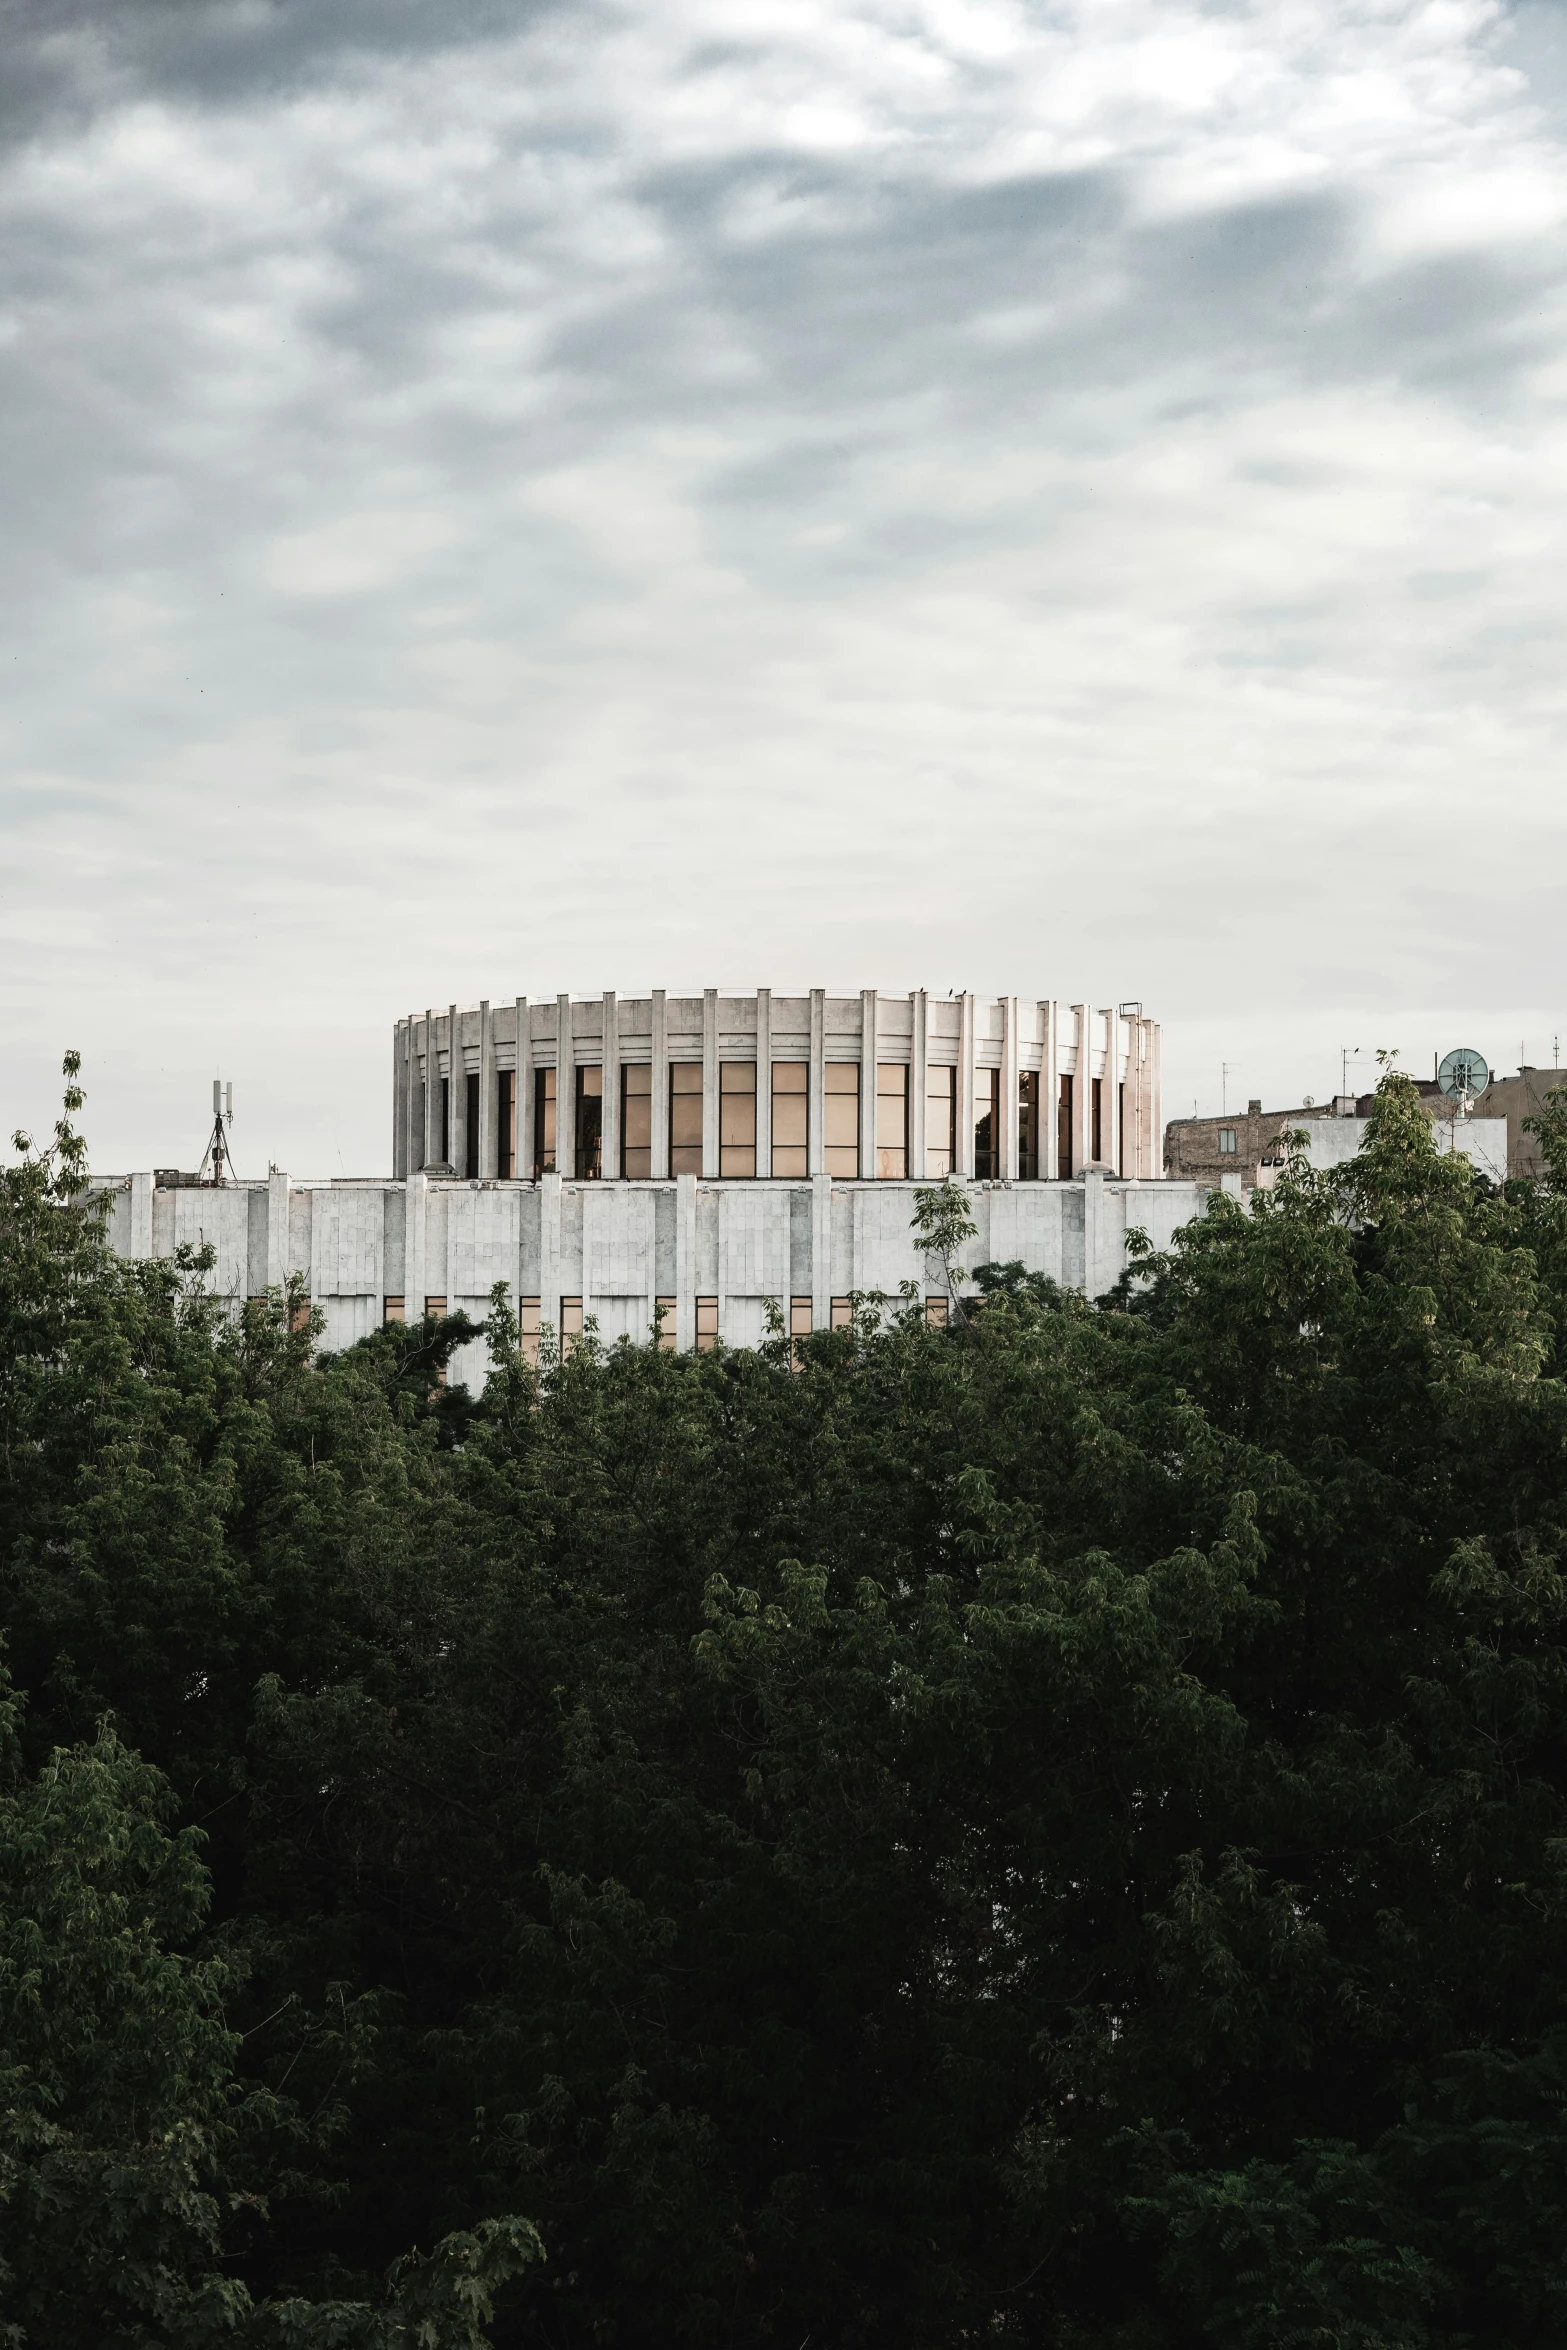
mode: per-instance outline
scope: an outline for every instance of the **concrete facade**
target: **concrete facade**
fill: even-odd
[[[649,1338],[659,1300],[666,1300],[665,1336],[686,1349],[718,1337],[740,1346],[765,1336],[770,1304],[795,1334],[845,1320],[852,1292],[895,1296],[906,1280],[931,1299],[944,1296],[940,1267],[919,1254],[911,1232],[914,1181],[842,1182],[823,1172],[801,1182],[705,1180],[689,1174],[659,1181],[445,1179],[419,1172],[404,1179],[346,1179],[298,1184],[282,1173],[262,1181],[162,1186],[148,1173],[97,1181],[111,1196],[109,1239],[128,1258],[166,1257],[183,1243],[216,1251],[208,1287],[237,1304],[300,1275],[324,1317],[326,1346],[344,1348],[390,1319],[461,1308],[482,1319],[493,1284],[505,1281],[531,1335],[545,1325],[568,1337],[591,1317],[605,1340]],[[1051,1183],[970,1182],[965,1186],[979,1234],[963,1253],[967,1266],[1015,1260],[1089,1296],[1104,1294],[1123,1271],[1127,1228],[1140,1226],[1160,1248],[1202,1207],[1207,1192],[1192,1184],[1118,1179],[1095,1172]],[[486,1353],[481,1343],[461,1351],[452,1376],[482,1384]]]
[[[393,1041],[393,1167],[397,1176],[443,1172],[475,1179],[589,1174],[576,1154],[577,1071],[596,1071],[602,1104],[597,1179],[622,1179],[626,1070],[647,1070],[651,1133],[647,1178],[669,1177],[672,1070],[701,1068],[702,1177],[721,1175],[722,1072],[752,1066],[756,1089],[755,1178],[829,1172],[826,1133],[830,1071],[859,1068],[859,1161],[851,1179],[874,1180],[888,1140],[879,1071],[906,1070],[905,1174],[915,1182],[941,1175],[928,1133],[933,1086],[950,1070],[956,1111],[951,1173],[1013,1181],[1055,1181],[1091,1169],[1145,1181],[1160,1174],[1159,1028],[1138,1006],[1103,1007],[1006,997],[828,993],[727,995],[710,988],[701,995],[525,999],[413,1013],[397,1023]],[[773,1159],[774,1066],[804,1070],[808,1163],[779,1170]],[[548,1072],[554,1089],[554,1167],[541,1143],[539,1079]],[[994,1086],[997,1112],[990,1164],[976,1142]],[[1028,1149],[1031,1118],[1038,1147]]]
[[[1567,1072],[1557,1067],[1546,1068],[1523,1065],[1514,1077],[1494,1076],[1472,1105],[1476,1117],[1505,1120],[1507,1135],[1507,1163],[1510,1174],[1539,1180],[1549,1172],[1536,1135],[1525,1131],[1525,1121],[1540,1115],[1549,1094],[1567,1083]]]

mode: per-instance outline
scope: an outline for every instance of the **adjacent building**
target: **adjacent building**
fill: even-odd
[[[1164,1164],[1168,1177],[1244,1192],[1274,1183],[1286,1156],[1286,1137],[1295,1131],[1306,1135],[1306,1156],[1317,1166],[1336,1165],[1356,1155],[1363,1143],[1374,1094],[1335,1096],[1330,1102],[1264,1111],[1259,1099],[1251,1098],[1244,1113],[1171,1121],[1165,1129]],[[1494,1086],[1478,1097],[1466,1115],[1455,1097],[1442,1093],[1434,1081],[1419,1081],[1417,1090],[1440,1149],[1465,1156],[1493,1182],[1523,1170],[1514,1161],[1511,1121],[1491,1105]]]

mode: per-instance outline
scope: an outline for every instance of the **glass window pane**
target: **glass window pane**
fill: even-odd
[[[908,1102],[909,1070],[907,1065],[880,1065],[877,1071],[876,1134],[876,1175],[882,1180],[904,1180],[908,1171]]]
[[[622,1066],[622,1175],[629,1180],[648,1179],[651,1175],[652,1111],[651,1088],[651,1068],[648,1063]]]
[[[804,1178],[808,1174],[807,1152],[804,1145],[781,1145],[775,1140],[772,1152],[772,1173],[776,1178]]]
[[[598,1180],[602,1173],[602,1069],[579,1066],[576,1072],[576,1131],[575,1172],[578,1180]]]
[[[718,1302],[716,1297],[704,1298],[699,1296],[696,1301],[696,1345],[698,1351],[712,1351],[718,1340]]]
[[[756,1153],[754,1144],[724,1145],[721,1141],[719,1174],[726,1178],[754,1178],[756,1170]]]
[[[755,1094],[757,1070],[755,1062],[721,1062],[720,1067],[720,1085],[723,1092]]]
[[[926,1172],[928,1180],[942,1180],[952,1173],[955,1161],[956,1113],[956,1068],[948,1066],[930,1066],[927,1070],[926,1115]]]
[[[1019,1157],[1018,1172],[1020,1180],[1036,1180],[1040,1173],[1039,1150],[1039,1071],[1024,1071],[1019,1073]]]
[[[829,1063],[825,1067],[825,1091],[829,1094],[851,1094],[858,1099],[861,1066],[857,1063]]]
[[[700,1148],[702,1137],[702,1102],[700,1096],[683,1095],[671,1097],[671,1141],[675,1146],[690,1145]]]
[[[774,1061],[771,1065],[772,1091],[775,1097],[783,1093],[797,1093],[803,1095],[807,1093],[809,1065],[805,1062]]]
[[[672,1095],[687,1094],[701,1095],[703,1091],[703,1064],[699,1061],[670,1063],[670,1089]]]
[[[832,1297],[830,1304],[830,1326],[835,1329],[852,1326],[853,1316],[852,1300],[848,1297]]]
[[[825,1072],[823,1155],[825,1169],[830,1174],[852,1179],[859,1176],[858,1130],[859,1129],[859,1064],[828,1063]]]
[[[534,1175],[556,1171],[556,1071],[550,1068],[535,1071]]]

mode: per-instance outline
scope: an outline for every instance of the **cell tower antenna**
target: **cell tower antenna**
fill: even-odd
[[[213,1125],[199,1172],[200,1181],[221,1184],[234,1178],[235,1172],[228,1137],[233,1122],[232,1083],[213,1079]]]

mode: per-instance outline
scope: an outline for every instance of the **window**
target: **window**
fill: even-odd
[[[956,1150],[957,1072],[956,1067],[928,1067],[926,1095],[926,1173],[928,1179],[943,1180],[954,1171]]]
[[[677,1299],[673,1296],[659,1296],[655,1301],[657,1313],[657,1344],[661,1351],[675,1351],[677,1346]]]
[[[879,1065],[877,1072],[876,1128],[876,1175],[885,1180],[905,1180],[908,1173],[909,1068],[905,1065]]]
[[[1093,1078],[1091,1082],[1090,1115],[1091,1119],[1090,1156],[1094,1163],[1101,1163],[1103,1156],[1103,1079]]]
[[[466,1075],[465,1093],[464,1173],[467,1179],[472,1180],[479,1178],[480,1077],[478,1072]]]
[[[830,1327],[834,1329],[851,1328],[853,1323],[853,1299],[847,1296],[831,1297],[830,1304]]]
[[[383,1322],[387,1325],[402,1325],[405,1320],[405,1300],[403,1296],[395,1296],[387,1295],[383,1302]]]
[[[823,1154],[825,1171],[829,1174],[856,1179],[859,1173],[859,1106],[860,1068],[858,1063],[827,1063],[825,1070],[825,1082]]]
[[[1039,1101],[1040,1079],[1038,1071],[1021,1071],[1019,1075],[1019,1099],[1018,1106],[1019,1140],[1018,1175],[1020,1180],[1038,1180],[1040,1173],[1039,1144]]]
[[[757,1070],[755,1062],[721,1062],[720,1067],[719,1122],[719,1172],[721,1177],[754,1177],[756,1170]]]
[[[669,1165],[671,1175],[702,1173],[703,1067],[701,1062],[678,1062],[670,1064],[670,1144]]]
[[[652,1172],[652,1064],[628,1064],[621,1069],[621,1118],[622,1174],[628,1179],[650,1179]]]
[[[440,1111],[440,1137],[439,1164],[450,1165],[451,1121],[451,1082],[449,1078],[441,1078]]]
[[[516,1120],[517,1101],[516,1072],[511,1070],[497,1072],[497,1176],[508,1178],[515,1176],[517,1160],[517,1143]]]
[[[776,1177],[804,1177],[808,1172],[808,1064],[804,1062],[774,1061],[771,1066],[772,1131],[771,1173]]]
[[[518,1315],[521,1352],[526,1360],[536,1368],[539,1361],[541,1330],[541,1300],[537,1297],[523,1297],[518,1300]]]
[[[580,1296],[564,1297],[560,1298],[560,1351],[563,1359],[570,1355],[581,1336],[583,1325],[583,1301]]]
[[[1218,1151],[1226,1155],[1237,1153],[1237,1129],[1223,1127],[1218,1130]]]
[[[1057,1116],[1057,1141],[1058,1173],[1061,1178],[1070,1178],[1075,1170],[1074,1130],[1075,1082],[1071,1074],[1060,1077]]]
[[[445,1295],[427,1294],[423,1305],[426,1319],[439,1319],[445,1317],[447,1310],[447,1299]]]
[[[578,1180],[598,1180],[602,1173],[602,1067],[580,1066],[576,1071],[575,1171]]]
[[[556,1171],[556,1071],[552,1068],[536,1069],[534,1076],[534,1177]]]
[[[789,1330],[791,1338],[810,1336],[813,1328],[813,1299],[809,1296],[791,1296],[789,1303]]]
[[[716,1297],[698,1297],[696,1301],[696,1351],[713,1351],[718,1342],[718,1301]]]
[[[949,1300],[946,1294],[927,1295],[925,1302],[925,1316],[927,1327],[934,1329],[944,1329],[948,1326],[949,1314]]]
[[[974,1175],[978,1179],[995,1179],[1001,1175],[1001,1074],[999,1069],[975,1071]]]

